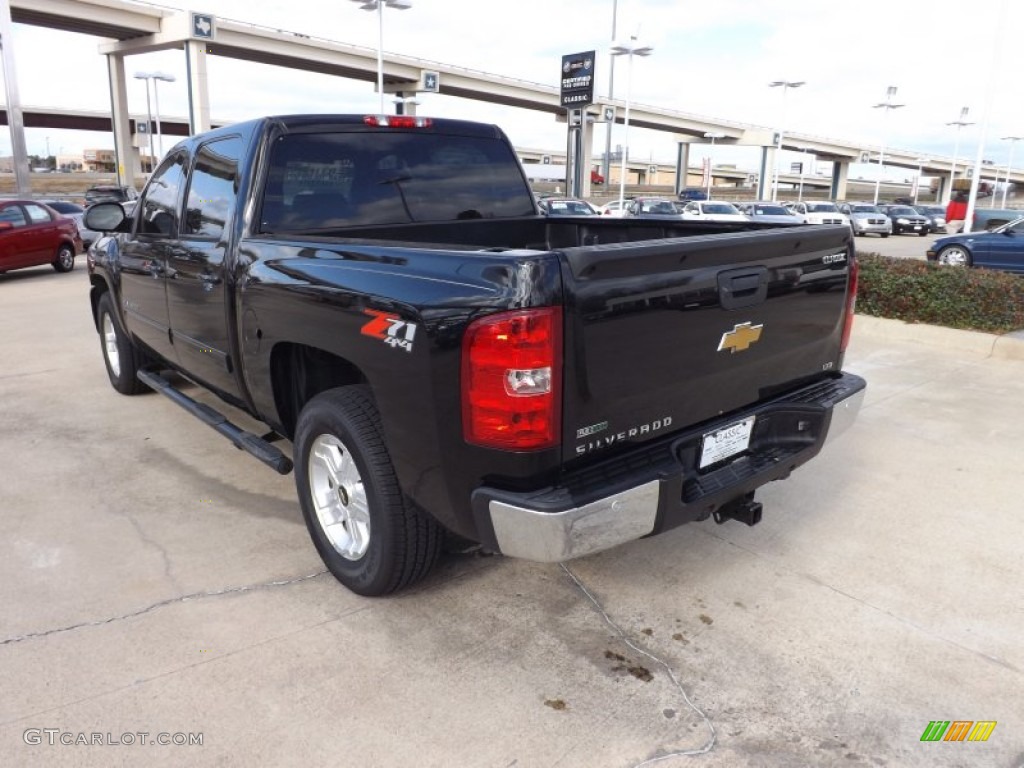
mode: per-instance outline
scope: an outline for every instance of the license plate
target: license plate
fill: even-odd
[[[699,468],[703,468],[744,451],[748,448],[755,419],[753,416],[712,432],[704,433],[702,441],[702,447]]]

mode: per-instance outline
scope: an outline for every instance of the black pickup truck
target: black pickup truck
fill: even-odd
[[[541,216],[513,147],[497,126],[417,116],[304,116],[267,117],[194,136],[176,145],[155,171],[130,218],[117,203],[95,204],[86,215],[87,226],[107,233],[89,252],[91,304],[110,381],[124,395],[155,388],[282,474],[295,469],[297,491],[312,540],[332,573],[355,593],[377,595],[400,589],[425,575],[438,558],[444,538],[466,539],[506,555],[554,563],[709,517],[756,523],[762,513],[753,491],[806,462],[856,417],[866,382],[841,370],[852,319],[857,276],[849,227]],[[219,412],[186,393],[197,384],[270,427],[262,437],[240,429]],[[291,440],[291,458],[274,443]]]

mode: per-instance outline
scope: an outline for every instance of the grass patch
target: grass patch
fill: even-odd
[[[1024,279],[1018,276],[993,270],[944,266],[912,259],[893,258],[870,253],[857,255],[860,268],[856,311],[861,314],[925,324],[993,333],[1006,333],[1024,328]]]

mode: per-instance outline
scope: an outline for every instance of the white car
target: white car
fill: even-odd
[[[849,217],[841,212],[833,202],[799,202],[792,204],[791,209],[794,214],[801,217],[805,224],[845,224],[848,228],[850,224]]]
[[[602,206],[597,209],[599,214],[604,216],[621,217],[625,217],[631,200],[627,199],[623,201],[621,207],[619,200],[614,200]]]
[[[681,214],[683,219],[688,220],[727,222],[743,222],[750,221],[750,218],[731,203],[726,201],[704,200],[700,201],[690,201],[684,206]]]

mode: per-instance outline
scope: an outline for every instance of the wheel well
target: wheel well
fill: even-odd
[[[98,303],[103,294],[109,290],[105,280],[93,274],[90,278],[91,285],[90,292],[90,302],[94,325],[98,330]]]
[[[275,346],[271,354],[270,366],[271,379],[276,408],[286,437],[293,439],[299,413],[307,402],[321,392],[341,386],[366,382],[366,378],[356,366],[343,358],[318,348],[294,343],[280,343]]]

